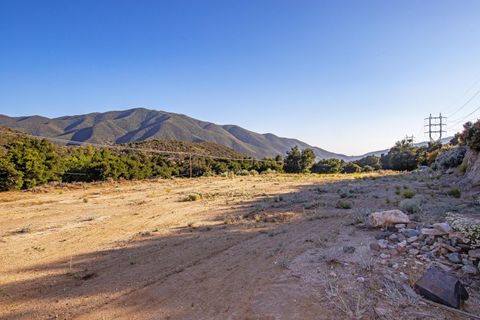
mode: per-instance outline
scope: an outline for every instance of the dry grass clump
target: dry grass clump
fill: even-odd
[[[203,195],[201,193],[197,192],[192,192],[184,196],[179,200],[182,202],[189,202],[198,201],[203,199]]]

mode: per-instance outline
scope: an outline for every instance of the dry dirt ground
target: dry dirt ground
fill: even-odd
[[[378,255],[369,249],[369,244],[376,233],[353,225],[374,210],[396,208],[400,199],[399,189],[411,188],[422,205],[422,214],[411,218],[433,222],[441,219],[446,211],[455,210],[473,214],[478,211],[472,195],[464,194],[460,200],[444,196],[450,184],[443,180],[412,175],[404,175],[385,174],[324,176],[314,175],[274,175],[250,177],[185,179],[56,186],[25,192],[0,193],[0,319],[395,319],[463,319],[455,314],[429,305],[409,294],[404,284],[412,283],[427,266],[414,261],[401,261],[398,270],[378,262]],[[472,297],[464,309],[478,315],[478,279],[470,279],[466,285]],[[338,200],[352,203],[352,209],[337,208]],[[355,253],[343,253],[343,246],[355,246]],[[403,284],[397,280],[402,271],[409,279]]]

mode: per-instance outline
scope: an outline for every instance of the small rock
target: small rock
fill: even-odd
[[[380,256],[380,258],[385,259],[391,258],[390,257],[390,255],[389,254],[381,253]]]
[[[418,237],[416,236],[412,237],[411,237],[407,239],[407,243],[411,244],[412,243],[418,240]]]
[[[370,246],[369,244],[371,250],[376,251],[380,251],[381,247],[380,246],[377,242],[372,242],[371,244],[370,242]]]
[[[480,249],[471,249],[473,250],[469,250],[468,253],[469,257],[476,259],[480,259]]]
[[[420,232],[418,230],[412,229],[404,229],[402,233],[408,238],[415,237],[419,236]]]
[[[464,265],[461,269],[463,273],[471,275],[475,275],[479,273],[479,272],[478,268],[472,265]]]
[[[451,226],[447,223],[435,223],[434,225],[433,223],[433,228],[445,234],[447,234],[451,232],[452,230]]]
[[[429,247],[425,245],[426,246],[423,246],[419,249],[423,252],[425,252],[429,251]]]
[[[452,246],[445,243],[443,243],[442,242],[441,247],[446,249],[447,250],[451,252],[455,252],[459,251],[459,250]]]
[[[381,247],[379,248],[386,249],[388,246],[388,241],[381,239],[383,240],[378,240],[378,245]]]
[[[411,255],[415,256],[419,254],[419,250],[417,249],[409,249],[408,252],[409,255]]]
[[[357,281],[362,283],[365,282],[365,278],[363,277],[357,277],[356,281],[357,279]]]
[[[356,248],[352,246],[345,246],[343,247],[343,251],[344,253],[348,253],[350,254],[355,252]]]
[[[398,236],[395,234],[391,234],[388,238],[389,240],[393,242],[397,242],[398,240]]]
[[[437,236],[444,235],[445,233],[436,229],[424,228],[422,228],[420,232],[422,235],[433,236]]]
[[[405,228],[406,228],[406,224],[397,224],[396,223],[395,228],[399,230]]]
[[[402,241],[397,244],[397,247],[406,247],[407,245],[407,241],[405,240]]]
[[[450,262],[458,264],[463,262],[462,261],[461,257],[459,253],[453,252],[455,253],[451,253],[447,254],[447,257]]]
[[[398,269],[399,267],[398,263],[393,263],[392,266],[393,269]]]
[[[444,256],[448,254],[449,252],[446,248],[442,247],[441,247],[439,251],[440,253],[440,255]]]
[[[381,239],[385,239],[389,237],[389,236],[393,234],[393,232],[387,231],[384,231],[380,232],[375,235],[375,239],[379,240]]]
[[[430,267],[415,284],[415,288],[421,295],[430,300],[439,303],[458,309],[462,305],[463,301],[468,299],[468,293],[462,283],[455,277],[443,271],[437,267]]]

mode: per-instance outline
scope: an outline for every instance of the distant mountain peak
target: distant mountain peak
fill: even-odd
[[[139,142],[157,139],[162,140],[172,140],[192,142],[204,141],[220,144],[231,148],[236,151],[256,158],[273,157],[279,154],[283,155],[294,146],[301,148],[312,148],[318,158],[336,158],[350,160],[348,156],[331,152],[315,147],[296,139],[279,137],[271,133],[259,134],[236,125],[221,125],[199,120],[180,114],[138,107],[120,111],[97,112],[79,115],[50,118],[40,116],[12,117],[0,115],[0,125],[16,129],[20,129],[30,134],[48,137],[53,137],[82,142],[99,143],[126,143]]]

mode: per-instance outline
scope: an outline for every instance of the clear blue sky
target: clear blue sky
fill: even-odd
[[[422,141],[423,118],[431,112],[453,112],[480,84],[480,15],[480,1],[450,0],[347,1],[219,0],[124,1],[118,0],[43,1],[0,0],[0,113],[14,116],[35,114],[55,116],[124,109],[138,106],[181,113],[221,124],[237,124],[253,131],[297,138],[331,151],[355,154],[388,147],[405,134],[413,134]],[[453,117],[460,119],[480,105],[480,99],[476,99]]]

